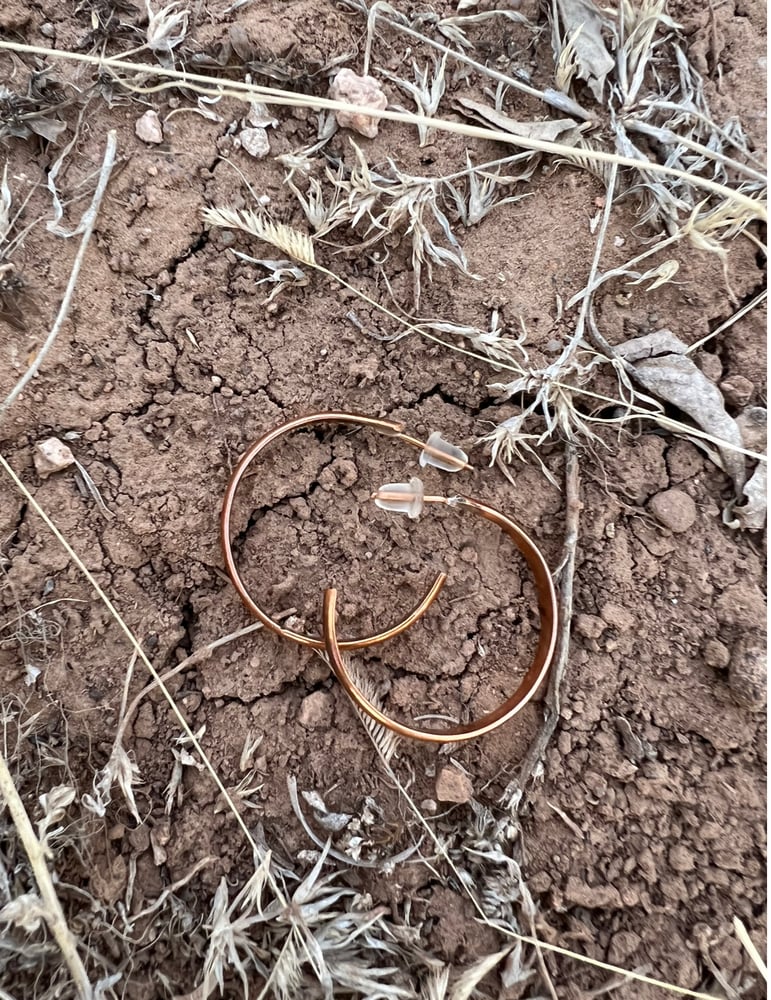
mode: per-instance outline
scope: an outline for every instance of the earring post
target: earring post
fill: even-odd
[[[456,466],[458,470],[468,470],[473,471],[474,467],[466,461],[463,461],[445,452],[440,449],[419,440],[403,432],[401,432],[395,435],[397,438],[417,449]]]

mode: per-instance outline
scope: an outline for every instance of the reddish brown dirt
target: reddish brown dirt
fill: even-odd
[[[304,225],[279,163],[250,160],[223,132],[244,111],[234,102],[218,104],[219,123],[185,112],[168,118],[163,146],[149,149],[133,133],[142,105],[124,100],[93,103],[61,184],[71,194],[100,167],[107,128],[117,129],[120,155],[66,326],[42,371],[0,428],[3,453],[118,607],[160,671],[250,620],[222,571],[217,514],[230,472],[248,444],[278,421],[316,409],[343,409],[401,419],[416,437],[437,430],[469,450],[478,471],[460,474],[450,485],[512,513],[556,567],[562,556],[565,500],[534,467],[516,466],[514,489],[474,443],[514,409],[488,395],[485,366],[412,337],[390,344],[367,338],[344,318],[351,307],[366,327],[385,332],[381,318],[319,276],[265,306],[252,269],[225,252],[232,246],[261,257],[254,240],[202,227],[204,204],[248,205],[238,167],[281,220]],[[730,924],[740,916],[760,945],[764,935],[765,715],[726,670],[741,643],[763,644],[762,554],[757,539],[728,531],[719,514],[731,484],[693,445],[641,428],[638,437],[603,434],[601,447],[581,454],[582,503],[573,637],[558,730],[541,776],[525,797],[518,851],[544,939],[694,989],[711,982],[707,955],[736,987],[755,981]],[[294,607],[299,628],[318,630],[321,591],[330,584],[341,590],[340,632],[367,632],[406,613],[441,568],[451,577],[437,607],[404,637],[359,657],[395,713],[476,716],[495,706],[512,686],[511,663],[526,662],[538,624],[525,566],[494,527],[450,511],[430,511],[417,523],[395,520],[367,500],[373,488],[417,474],[416,454],[368,432],[301,433],[266,455],[238,504],[239,557],[247,582],[274,612]],[[228,789],[242,781],[239,762],[247,733],[257,736],[255,812],[269,843],[288,859],[311,846],[289,806],[287,775],[325,796],[329,807],[358,814],[370,794],[384,811],[369,850],[389,855],[411,844],[413,820],[388,782],[358,717],[316,654],[258,633],[225,646],[170,686]],[[0,478],[0,624],[42,603],[61,634],[45,643],[0,645],[0,689],[40,715],[45,740],[68,745],[75,778],[84,792],[111,748],[131,648],[64,551],[5,477]],[[556,322],[556,302],[582,289],[595,243],[588,224],[603,186],[588,174],[561,169],[538,173],[529,198],[494,213],[461,238],[477,282],[439,268],[425,285],[421,313],[483,324],[494,304],[511,324],[525,321],[532,362],[548,360],[569,326]],[[118,806],[83,883],[106,906],[122,898],[135,859],[134,913],[207,854],[217,859],[188,890],[202,915],[223,872],[236,882],[250,869],[242,838],[206,774],[187,768],[163,864],[155,861],[147,834]],[[720,115],[739,114],[759,144],[766,120],[759,68],[762,7],[730,2],[705,15],[702,5],[683,3],[678,9]],[[665,326],[693,343],[732,312],[719,259],[683,245],[677,282],[649,294],[639,290],[620,307],[614,286],[598,299],[597,313],[609,342]],[[239,17],[259,58],[311,75],[362,40],[362,20],[322,2],[246,6]],[[501,945],[494,932],[477,925],[463,893],[425,868],[408,867],[384,878],[350,877],[394,910],[409,897],[426,946],[440,959],[464,965]],[[78,239],[65,241],[36,226],[15,257],[38,309],[22,333],[0,324],[0,398],[6,395],[40,345],[70,273]],[[160,696],[147,697],[126,736],[144,779],[136,797],[149,829],[161,829],[178,724]],[[494,808],[542,723],[539,701],[503,729],[448,754],[468,772],[479,801]],[[757,309],[709,348],[714,376],[749,379],[752,404],[765,400],[764,315]],[[438,173],[462,167],[464,144],[443,134],[421,151],[409,129],[392,124],[363,146],[372,165],[394,155],[406,170]],[[13,37],[41,43],[43,23],[53,24],[58,48],[75,46],[87,28],[58,6],[10,4],[0,24]],[[104,518],[68,472],[41,481],[31,462],[35,441],[66,434],[113,516]],[[24,218],[49,217],[44,175],[53,155],[35,142],[8,142],[9,180],[20,198],[37,182]],[[408,745],[396,764],[417,803],[435,797],[435,775],[449,755],[430,746]],[[649,512],[651,497],[674,485],[694,499],[699,516],[684,534],[667,533]],[[612,215],[604,263],[618,266],[646,245],[627,204]],[[764,282],[752,243],[737,239],[728,257],[732,289],[744,301]],[[378,270],[364,256],[320,251],[326,262],[374,298],[386,295]],[[586,997],[608,974],[549,958],[560,997]],[[280,111],[271,152],[288,153],[313,137],[311,114]],[[212,4],[194,32],[195,49],[212,51],[229,36],[224,4]],[[406,248],[394,245],[388,273],[397,299],[408,303],[413,283]],[[178,991],[191,984],[172,951],[152,958]],[[563,447],[554,443],[541,456],[558,481],[564,473]],[[615,996],[647,1000],[666,995],[655,988],[626,984]],[[396,69],[403,49],[383,43],[382,64]],[[24,685],[25,660],[44,668],[34,688]],[[345,133],[329,149],[351,161]],[[426,474],[429,491],[447,489],[439,473]],[[126,996],[143,996],[141,972]],[[163,119],[175,106],[152,98]],[[67,210],[74,224],[85,200]]]

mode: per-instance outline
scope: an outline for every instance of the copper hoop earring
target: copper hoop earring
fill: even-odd
[[[341,653],[342,644],[337,641],[335,619],[337,591],[329,588],[324,594],[323,619],[324,646],[331,667],[355,705],[380,724],[401,736],[434,743],[462,742],[488,733],[515,716],[533,697],[548,671],[556,644],[558,615],[556,594],[550,571],[542,554],[529,537],[509,518],[497,510],[469,497],[461,496],[424,496],[420,495],[421,503],[441,503],[452,507],[470,509],[499,526],[513,541],[524,557],[535,579],[541,623],[539,640],[533,662],[517,689],[503,704],[477,721],[440,730],[418,728],[393,720],[367,699],[351,678]],[[403,502],[403,492],[393,492],[393,485],[372,496],[386,506],[391,502]]]
[[[283,638],[312,648],[323,649],[325,644],[324,638],[307,635],[285,627],[268,615],[254,600],[248,592],[237,569],[230,539],[232,510],[238,487],[248,467],[261,452],[279,437],[294,430],[319,424],[343,424],[367,427],[421,450],[421,464],[434,464],[448,471],[457,471],[469,467],[464,453],[439,439],[439,445],[432,444],[433,435],[429,442],[423,442],[404,433],[404,426],[401,422],[342,412],[320,412],[286,422],[263,435],[244,454],[233,472],[224,497],[220,520],[220,541],[227,572],[242,601],[251,613],[261,621],[265,627]],[[399,623],[374,635],[350,640],[336,640],[340,650],[353,650],[379,644],[404,632],[422,616],[436,599],[447,578],[445,573],[439,573],[421,602]]]

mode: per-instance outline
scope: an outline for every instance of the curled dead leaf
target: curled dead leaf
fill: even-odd
[[[685,355],[686,345],[669,330],[661,330],[654,333],[628,341],[616,347],[616,353],[630,364],[635,378],[641,386],[658,399],[674,406],[689,416],[699,428],[710,436],[717,451],[714,455],[720,465],[733,481],[736,499],[741,498],[747,477],[745,459],[741,451],[745,447],[739,425],[726,411],[723,397],[718,388],[708,380],[690,357]]]

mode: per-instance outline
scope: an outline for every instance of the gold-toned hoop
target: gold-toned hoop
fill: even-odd
[[[325,590],[323,610],[323,630],[325,650],[332,669],[354,703],[378,723],[401,736],[436,743],[460,742],[486,734],[505,723],[520,711],[532,698],[548,672],[556,644],[558,616],[557,599],[550,571],[543,556],[533,541],[509,518],[497,510],[469,497],[462,496],[440,497],[424,497],[424,502],[442,503],[453,507],[469,509],[477,512],[500,527],[511,538],[524,557],[535,579],[540,616],[540,635],[533,662],[517,689],[503,704],[477,721],[440,730],[417,728],[394,720],[387,716],[365,696],[352,679],[341,654],[343,646],[336,638],[336,591],[332,589]]]
[[[259,438],[243,455],[232,475],[224,497],[220,520],[220,539],[226,570],[244,605],[270,630],[288,640],[317,649],[324,649],[324,638],[304,634],[283,626],[264,611],[249,594],[237,569],[230,539],[232,509],[238,487],[248,467],[261,452],[279,437],[294,430],[319,424],[344,424],[368,427],[420,450],[432,450],[426,444],[404,433],[404,426],[401,422],[342,412],[320,412],[285,422]],[[439,573],[423,599],[401,622],[372,636],[337,641],[340,650],[352,650],[379,644],[404,632],[422,616],[436,599],[446,580],[446,574]],[[459,467],[470,468],[467,463],[458,463]]]

